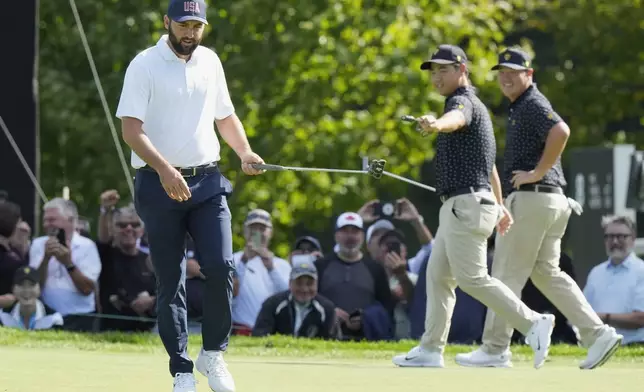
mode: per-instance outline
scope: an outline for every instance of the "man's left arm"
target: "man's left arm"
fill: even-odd
[[[83,256],[79,266],[73,263],[71,255],[71,251],[67,250],[64,254],[57,258],[65,267],[76,266],[68,273],[77,289],[84,295],[87,296],[96,290],[96,284],[102,268],[97,248],[92,243],[93,247],[88,247]]]
[[[567,143],[570,134],[570,130],[568,126],[555,111],[548,107],[542,106],[536,108],[536,116],[534,121],[545,129],[545,146],[541,157],[536,167],[529,172],[518,170],[513,172],[512,184],[516,189],[521,185],[540,181],[555,164],[562,154]]]
[[[216,122],[219,132],[228,145],[234,150],[239,157],[242,157],[244,154],[253,153],[249,143],[242,123],[235,113],[233,113],[222,119],[217,119]]]
[[[629,313],[602,313],[598,314],[605,323],[617,328],[632,330],[637,329],[644,328],[644,277],[641,277],[635,286],[634,292],[632,298],[631,297],[633,311]]]
[[[410,222],[422,246],[431,242],[433,237],[428,227],[424,224],[424,220],[413,203],[408,198],[402,198],[397,201],[396,212],[394,218],[400,220]]]
[[[291,270],[291,266],[284,260],[277,259],[273,261],[274,267],[270,272],[269,270],[269,275],[274,285],[275,293],[281,292],[289,289],[290,274]]]
[[[541,179],[555,164],[562,154],[564,150],[570,135],[570,130],[567,124],[553,111],[545,114],[546,118],[546,123],[551,126],[547,134],[544,151],[539,162],[534,170]]]
[[[262,159],[253,152],[248,140],[244,127],[237,115],[228,90],[226,78],[223,66],[217,56],[216,63],[217,97],[215,105],[215,121],[220,134],[224,140],[235,152],[240,158],[242,162],[242,168],[245,173],[252,175],[259,174],[263,172],[255,169],[250,165],[253,163],[265,163]]]
[[[639,329],[644,327],[644,312],[640,311],[635,311],[631,313],[602,313],[598,314],[600,318],[603,322],[616,328],[631,330]]]

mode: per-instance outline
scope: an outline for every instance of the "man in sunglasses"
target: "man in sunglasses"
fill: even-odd
[[[104,314],[147,317],[155,317],[156,293],[156,284],[153,271],[148,267],[147,254],[141,251],[138,243],[143,234],[143,224],[132,205],[121,208],[115,208],[111,201],[115,199],[109,190],[102,195],[102,214],[99,220],[98,247],[103,269],[99,282],[101,289],[100,293],[102,306]],[[138,331],[151,330],[155,323],[143,321],[132,321],[108,318],[103,321],[102,329],[107,330]]]

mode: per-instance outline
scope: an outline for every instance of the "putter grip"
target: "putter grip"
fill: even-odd
[[[281,166],[277,165],[265,164],[252,164],[252,167],[258,170],[280,171],[286,170]]]

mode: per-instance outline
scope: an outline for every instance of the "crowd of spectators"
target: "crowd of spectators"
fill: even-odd
[[[342,340],[386,340],[417,339],[422,335],[425,322],[426,272],[434,238],[415,205],[404,198],[392,202],[368,201],[356,212],[345,212],[336,217],[332,249],[323,249],[319,238],[304,236],[296,239],[289,254],[283,259],[270,251],[274,228],[270,212],[260,209],[251,210],[246,217],[243,229],[245,244],[232,255],[235,266],[233,310],[233,334],[251,336],[283,335]],[[120,331],[156,331],[156,279],[145,236],[145,227],[132,204],[122,205],[118,191],[108,190],[101,195],[97,234],[93,239],[87,220],[80,219],[74,202],[60,198],[52,199],[43,206],[43,236],[32,238],[32,229],[21,218],[19,205],[0,197],[0,326],[30,330],[56,328],[79,332]],[[584,292],[604,322],[613,324],[625,337],[626,344],[644,342],[644,262],[633,253],[636,228],[629,218],[617,217],[603,223],[608,260],[591,271]],[[480,342],[487,308],[458,288],[457,299],[448,339],[452,343],[472,344]],[[204,276],[200,271],[198,250],[187,235],[185,260],[188,317],[198,329],[204,301]],[[575,344],[578,340],[575,329],[529,281],[522,293],[523,300],[537,312],[554,314],[558,317],[552,341]],[[574,278],[573,261],[562,253],[560,267]],[[495,240],[489,239],[488,266],[492,267]],[[416,241],[407,238],[404,232],[414,232]],[[520,343],[523,339],[517,332],[513,340]],[[412,251],[412,241],[421,245]]]

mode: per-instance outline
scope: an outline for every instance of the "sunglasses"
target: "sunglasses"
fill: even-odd
[[[124,229],[130,226],[135,229],[141,227],[141,223],[139,222],[118,222],[117,221],[116,226],[122,229]]]
[[[618,239],[616,240],[623,241],[631,237],[631,235],[629,234],[617,234],[608,233],[604,234],[604,239],[609,240]]]

